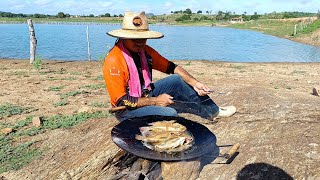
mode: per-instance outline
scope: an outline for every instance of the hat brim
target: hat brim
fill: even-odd
[[[131,30],[117,29],[119,30],[115,30],[108,32],[107,33],[107,34],[113,37],[125,39],[158,39],[163,37],[165,36],[161,33],[156,31],[149,31],[151,30],[145,31],[139,31]]]

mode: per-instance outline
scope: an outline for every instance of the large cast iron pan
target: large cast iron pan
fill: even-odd
[[[209,153],[215,153],[219,154],[219,149],[216,144],[216,136],[208,129],[204,126],[198,123],[179,117],[153,116],[147,116],[145,117],[128,119],[120,123],[113,128],[111,133],[113,142],[121,148],[126,151],[132,154],[140,157],[145,159],[165,161],[175,161],[188,160],[196,158]],[[190,149],[177,153],[169,154],[165,152],[159,152],[149,149],[143,145],[141,141],[135,139],[135,134],[140,134],[139,127],[148,126],[148,122],[149,123],[163,120],[175,120],[182,125],[186,126],[187,130],[194,136],[194,145]]]

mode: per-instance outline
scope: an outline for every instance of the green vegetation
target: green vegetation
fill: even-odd
[[[62,89],[66,86],[52,86],[48,88],[48,91],[61,91],[61,89]]]
[[[33,63],[34,68],[38,70],[40,70],[42,67],[42,57],[41,56],[37,56],[34,62]]]
[[[56,115],[49,117],[43,117],[43,125],[39,127],[29,127],[32,121],[32,115],[23,120],[19,121],[14,125],[8,124],[1,124],[0,127],[4,128],[7,127],[11,127],[16,130],[8,135],[0,135],[0,174],[7,171],[13,170],[17,170],[21,168],[33,160],[39,157],[44,151],[32,146],[38,142],[32,141],[20,142],[21,137],[32,136],[43,133],[47,130],[51,130],[59,128],[69,128],[74,126],[80,123],[93,118],[103,118],[110,117],[110,113],[106,112],[99,111],[94,113],[81,113],[70,115]]]
[[[302,30],[300,33],[305,34],[307,34],[313,32],[318,29],[320,28],[320,19],[315,20],[312,24],[311,24]]]
[[[248,29],[257,31],[261,31],[267,34],[273,35],[275,36],[282,37],[290,35],[293,33],[295,23],[290,21],[285,22],[285,21],[274,20],[270,19],[261,19],[259,20],[242,23],[229,24],[228,27],[236,28],[241,29]]]
[[[61,99],[60,101],[53,104],[56,107],[60,106],[64,106],[68,104],[69,103],[68,101],[68,97],[75,96],[79,94],[89,93],[86,91],[70,91],[72,92],[68,92],[60,94],[60,99]]]
[[[83,94],[85,92],[83,91],[72,91],[70,92],[64,93],[60,95],[61,99],[65,99],[71,96],[75,96],[79,94]]]
[[[103,75],[100,75],[96,77],[95,80],[104,80]]]
[[[53,104],[55,107],[62,106],[66,106],[68,104],[68,100],[64,99],[62,99],[62,100],[58,102]]]
[[[11,141],[13,140],[8,137],[2,136],[0,136],[0,147],[1,145],[0,154],[0,160],[1,158],[0,165],[0,173],[2,173],[11,170],[17,170],[19,169],[30,162],[41,154],[41,153],[38,149],[32,148],[31,147],[34,142],[32,141],[15,145],[11,145]]]
[[[106,85],[104,84],[96,84],[92,85],[88,85],[81,87],[83,88],[95,89],[93,90],[97,89],[105,89],[106,87]]]
[[[17,115],[29,113],[38,110],[33,108],[27,107],[22,107],[20,106],[7,103],[6,104],[0,105],[0,119],[4,118],[5,117],[9,117],[13,115]]]
[[[99,102],[92,102],[90,105],[90,106],[95,107],[105,108],[109,107],[109,103]]]

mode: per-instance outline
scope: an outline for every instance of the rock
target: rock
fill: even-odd
[[[193,160],[195,161],[190,161],[170,162],[161,162],[161,166],[162,174],[163,179],[189,180],[193,180],[198,178],[199,177],[200,169],[200,162],[199,160]]]
[[[87,113],[92,113],[93,112],[93,108],[92,107],[82,106],[84,107],[80,107],[77,112],[80,113],[89,112]]]
[[[1,130],[1,134],[7,135],[11,133],[12,131],[13,133],[13,129],[11,128],[5,128]]]
[[[315,88],[313,88],[312,92],[313,90],[312,95],[319,96],[320,92],[320,91]]]
[[[41,126],[43,122],[42,123],[43,120],[42,119],[44,118],[40,117],[33,117],[32,120],[32,125],[36,127],[40,127]]]

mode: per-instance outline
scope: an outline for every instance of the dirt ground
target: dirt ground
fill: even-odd
[[[241,144],[238,156],[229,164],[219,164],[219,159],[207,158],[207,162],[203,164],[198,179],[240,179],[246,177],[257,179],[280,177],[299,179],[320,179],[320,141],[319,137],[320,127],[320,97],[311,94],[313,88],[320,89],[320,63],[240,63],[197,61],[173,61],[185,68],[197,79],[205,83],[215,91],[209,95],[219,106],[232,105],[237,106],[237,112],[233,117],[219,119],[217,123],[213,124],[197,116],[186,114],[181,115],[189,119],[202,123],[217,136],[217,145],[223,146],[237,143]],[[82,109],[93,112],[101,110],[107,111],[110,107],[109,98],[102,79],[101,62],[78,62],[44,61],[41,70],[37,70],[26,60],[0,60],[0,105],[9,103],[25,107],[31,107],[38,109],[28,114],[16,115],[0,120],[4,122],[13,123],[24,118],[29,115],[38,116],[50,116],[58,114],[73,114]],[[119,149],[112,141],[110,133],[113,126],[119,123],[111,114],[109,118],[89,120],[71,128],[50,130],[38,135],[30,137],[37,142],[33,146],[46,151],[43,155],[19,170],[6,172],[0,175],[4,179],[109,179],[117,172],[111,164]],[[68,97],[68,104],[61,106],[54,105],[61,100],[61,94],[76,91],[81,92],[73,96]],[[167,76],[154,71],[154,81]],[[51,91],[52,87],[60,87],[59,91]],[[104,104],[104,106],[95,106],[95,104]]]

